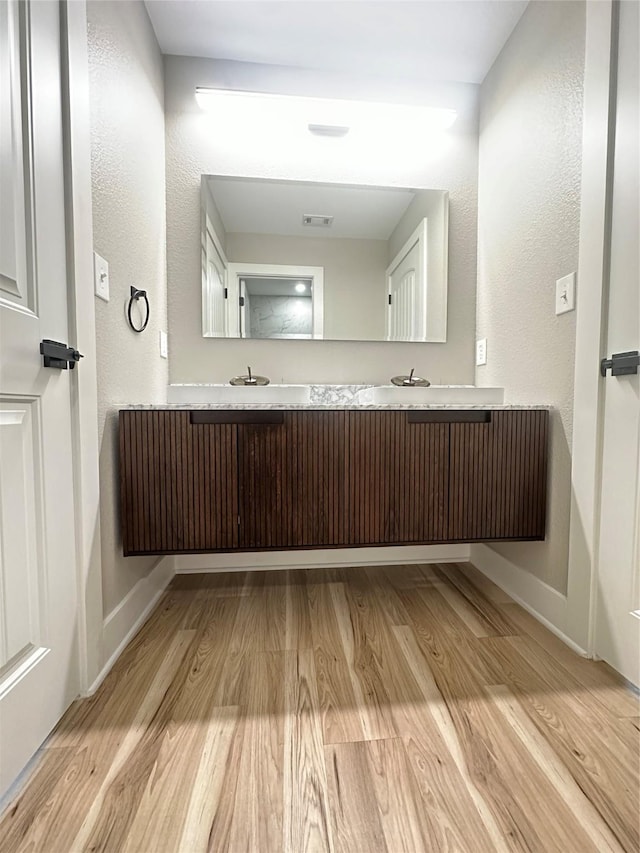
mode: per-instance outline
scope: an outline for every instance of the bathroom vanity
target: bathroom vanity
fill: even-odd
[[[296,549],[505,540],[539,540],[545,537],[548,409],[494,405],[486,407],[375,405],[310,407],[306,405],[217,405],[175,406],[120,410],[120,472],[122,536],[124,555]]]

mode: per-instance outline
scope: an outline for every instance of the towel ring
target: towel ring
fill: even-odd
[[[150,309],[149,302],[146,291],[137,289],[133,286],[131,286],[127,310],[127,316],[128,322],[133,331],[137,333],[140,333],[144,331],[149,321]],[[143,323],[141,327],[136,327],[132,318],[132,309],[134,302],[137,302],[141,297],[144,301],[146,306],[146,315]]]

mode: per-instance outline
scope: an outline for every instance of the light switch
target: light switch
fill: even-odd
[[[109,301],[109,266],[106,260],[94,252],[94,273],[95,295],[107,302]]]
[[[487,339],[485,338],[476,341],[476,366],[486,365],[487,361]]]
[[[165,359],[168,358],[168,337],[166,331],[160,330],[159,334],[159,338],[160,356]]]
[[[559,315],[575,309],[575,289],[576,273],[571,273],[556,281],[556,305],[555,314]]]

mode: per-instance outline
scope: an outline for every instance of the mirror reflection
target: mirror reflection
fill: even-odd
[[[233,337],[271,339],[310,339],[441,342],[446,340],[448,221],[448,192],[440,190],[361,186],[204,175],[201,186],[202,216],[202,244],[203,336],[208,337]]]

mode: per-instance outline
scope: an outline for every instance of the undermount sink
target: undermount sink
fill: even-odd
[[[167,403],[172,404],[219,404],[248,403],[267,404],[271,403],[290,404],[308,403],[310,398],[310,386],[302,385],[234,386],[223,384],[175,384],[168,387]]]
[[[420,405],[459,405],[463,406],[484,405],[502,405],[504,401],[504,389],[496,387],[456,386],[457,385],[419,387],[387,385],[371,387],[359,395],[359,402],[374,404],[407,404],[414,403]]]

